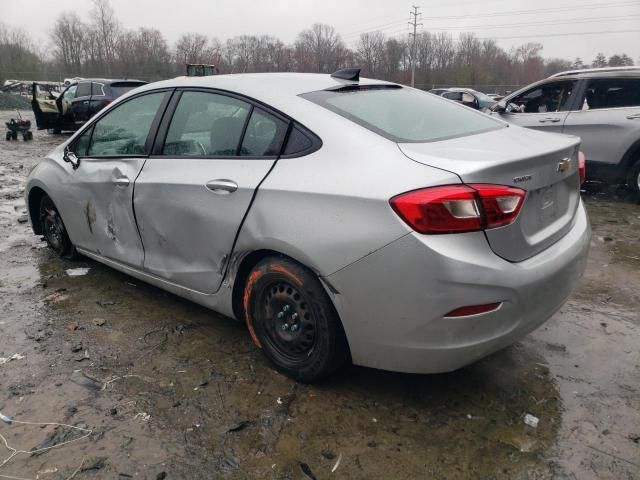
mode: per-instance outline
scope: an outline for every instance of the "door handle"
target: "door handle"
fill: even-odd
[[[238,185],[234,181],[225,179],[215,179],[217,180],[212,180],[206,183],[206,188],[215,193],[224,195],[229,194],[234,192],[238,189]]]
[[[554,117],[547,117],[543,119],[540,119],[539,122],[542,123],[547,123],[547,122],[551,123],[555,123],[560,122],[560,118]]]
[[[91,102],[87,101],[83,101],[84,106],[85,105],[87,105]]]
[[[130,183],[130,179],[129,178],[125,176],[126,177],[119,177],[114,180],[115,185],[118,187],[123,187],[121,188],[128,187]]]
[[[640,113],[635,114],[629,115],[625,118],[630,119],[640,119]]]

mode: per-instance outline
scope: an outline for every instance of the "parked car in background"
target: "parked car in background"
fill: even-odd
[[[76,252],[246,323],[250,337],[278,369],[302,381],[316,381],[348,363],[404,372],[443,372],[457,369],[519,340],[553,315],[571,294],[585,266],[590,242],[590,227],[579,193],[583,172],[577,137],[553,136],[518,127],[422,91],[387,82],[359,78],[359,69],[348,69],[331,75],[294,73],[220,75],[167,80],[147,85],[111,104],[63,144],[51,151],[31,172],[24,192],[33,229],[62,257]]]
[[[487,95],[481,92],[468,88],[440,88],[429,90],[429,92],[457,102],[474,109],[486,111],[495,105],[496,101],[492,99]]]
[[[69,85],[58,95],[42,95],[37,82],[32,85],[32,106],[36,119],[37,129],[51,129],[58,132],[65,130],[76,130],[96,113],[120,96],[131,90],[147,83],[139,80],[95,79],[82,79]]]
[[[494,114],[511,123],[538,130],[576,135],[582,139],[582,147],[587,163],[587,179],[616,183],[625,183],[640,197],[640,67],[616,67],[561,72],[541,81],[528,86],[506,97],[493,108]]]

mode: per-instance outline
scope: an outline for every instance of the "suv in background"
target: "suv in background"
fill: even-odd
[[[585,154],[587,162],[587,179],[615,183],[626,183],[640,200],[640,67],[614,67],[596,69],[576,70],[558,73],[546,79],[526,87],[504,98],[492,110],[504,120],[524,127],[579,136],[583,142],[581,148]]]
[[[429,90],[429,92],[457,102],[474,109],[486,111],[495,105],[496,101],[484,93],[468,88],[438,88]]]
[[[37,129],[52,129],[57,132],[64,130],[76,130],[95,114],[118,97],[131,90],[147,83],[139,80],[89,79],[82,79],[67,86],[55,99],[55,110],[51,109],[50,105],[45,105],[45,100],[37,92],[37,83],[33,87],[32,105],[36,118]]]

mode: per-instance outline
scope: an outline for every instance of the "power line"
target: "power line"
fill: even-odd
[[[420,7],[413,5],[413,10],[410,14],[413,20],[409,22],[409,25],[413,26],[413,33],[409,35],[413,36],[412,48],[411,63],[411,86],[414,87],[415,83],[415,67],[416,47],[417,31],[417,27],[422,25],[422,23],[418,23],[418,19],[419,15],[421,15],[418,11]]]
[[[496,12],[451,16],[444,16],[430,17],[430,20],[453,19],[458,19],[501,16],[518,15],[523,15],[547,12],[556,12],[573,11],[576,9],[582,10],[589,9],[610,8],[636,5],[640,7],[640,2],[636,1],[627,1],[623,2],[617,2],[594,4],[589,4],[577,6],[551,7],[553,8],[535,9],[515,11]]]
[[[427,30],[452,30],[473,29],[475,28],[485,30],[485,29],[530,26],[540,26],[555,25],[576,24],[589,23],[606,21],[617,20],[615,21],[633,20],[637,17],[640,17],[640,14],[630,14],[632,15],[603,17],[567,19],[559,22],[551,21],[516,23],[500,24],[480,25],[449,26],[433,27],[428,27]]]
[[[563,37],[577,35],[599,35],[610,34],[631,33],[640,32],[640,29],[631,29],[627,30],[592,31],[574,32],[569,32],[553,34],[541,34],[525,35],[513,36],[491,37],[479,37],[480,40],[487,39],[499,40],[502,39],[536,38]]]

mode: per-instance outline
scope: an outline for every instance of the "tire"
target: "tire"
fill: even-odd
[[[640,158],[633,165],[630,169],[627,176],[627,185],[630,187],[634,194],[636,199],[640,201]]]
[[[17,140],[18,136],[18,135],[17,131],[13,131],[12,134],[12,138],[13,140]]]
[[[25,140],[25,143],[28,139],[28,135],[25,131],[22,135],[23,139],[24,142]]]
[[[6,141],[10,141],[12,136],[12,133],[9,131],[7,131],[6,134],[5,139],[6,137]]]
[[[77,257],[76,250],[69,237],[61,217],[58,211],[50,197],[46,195],[41,200],[39,211],[39,217],[41,224],[41,228],[49,247],[61,258],[72,259]]]
[[[301,382],[308,383],[317,381],[327,377],[350,361],[349,347],[337,312],[317,277],[308,269],[285,257],[269,257],[260,261],[250,272],[244,289],[243,302],[245,320],[252,339],[279,371]]]
[[[28,133],[27,131],[27,140],[33,140],[33,132],[29,131]]]

